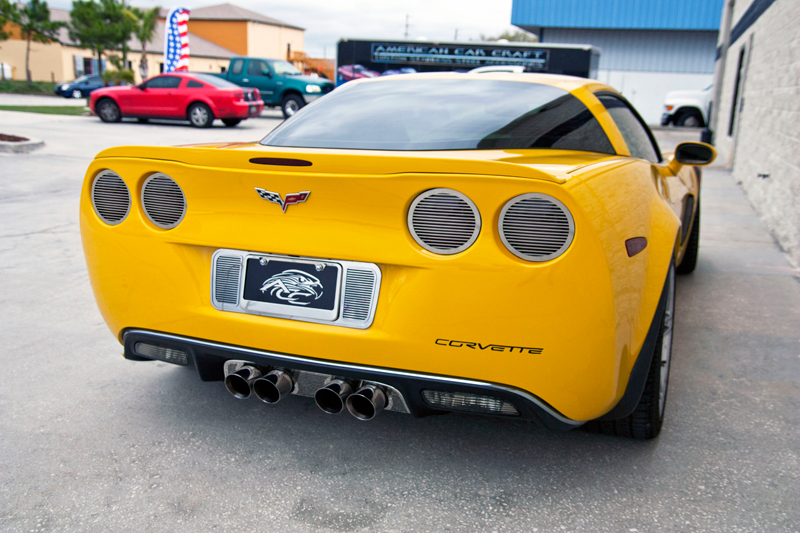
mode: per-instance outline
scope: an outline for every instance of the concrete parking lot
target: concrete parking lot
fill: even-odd
[[[272,408],[255,401],[236,401],[220,383],[203,383],[191,371],[163,363],[126,361],[96,309],[85,269],[78,225],[79,190],[90,158],[105,147],[127,144],[173,145],[200,142],[257,140],[280,122],[278,117],[247,120],[238,127],[200,130],[177,124],[104,124],[94,117],[53,116],[0,111],[0,132],[46,140],[45,148],[30,154],[0,154],[0,449],[0,531],[456,531],[798,531],[800,520],[800,279],[725,169],[705,170],[703,183],[701,249],[696,273],[679,278],[673,362],[664,432],[653,442],[635,442],[581,432],[553,433],[528,423],[452,414],[420,419],[387,411],[370,423],[323,414],[310,399],[294,397]],[[656,132],[665,148],[697,133],[672,129]]]

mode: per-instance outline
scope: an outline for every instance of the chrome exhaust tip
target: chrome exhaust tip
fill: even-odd
[[[315,400],[318,407],[327,413],[332,414],[338,414],[344,409],[345,401],[352,393],[352,387],[347,381],[339,379],[334,379],[326,385],[315,392]]]
[[[268,404],[275,404],[291,393],[294,387],[294,382],[291,374],[283,370],[274,369],[264,376],[257,379],[252,383],[252,390],[259,399]]]
[[[357,392],[347,397],[346,404],[348,411],[357,419],[366,421],[373,419],[378,413],[386,407],[387,401],[386,394],[382,387],[374,384],[366,383]]]
[[[261,371],[255,367],[246,365],[241,367],[235,372],[227,375],[224,381],[226,389],[238,399],[247,399],[250,395],[253,382],[262,376]]]

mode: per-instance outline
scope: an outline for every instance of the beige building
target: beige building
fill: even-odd
[[[800,266],[800,157],[800,8],[798,0],[728,0],[726,4],[733,4],[730,14],[730,34],[727,54],[719,59],[718,68],[723,68],[714,127],[714,140],[723,162],[731,166],[734,178],[741,183],[749,199],[771,230],[796,266]],[[726,31],[721,31],[721,46],[726,38]]]
[[[304,28],[292,25],[231,4],[226,3],[217,5],[192,9],[188,24],[191,33],[213,42],[233,52],[238,55],[281,59],[288,59],[291,52],[302,52],[304,48]],[[168,10],[162,10],[162,16],[166,16]],[[194,46],[190,39],[190,48]]]
[[[237,55],[245,55],[286,59],[290,53],[302,52],[305,30],[230,4],[222,4],[192,10],[188,25],[189,29],[190,60],[189,70],[195,72],[221,72],[226,69],[231,58]],[[47,44],[31,43],[30,67],[33,80],[59,82],[72,80],[83,74],[98,73],[97,58],[91,50],[82,48],[70,39],[66,28],[61,28],[57,42]],[[25,69],[26,42],[22,38],[17,28],[9,24],[7,29],[11,34],[11,39],[0,43],[0,63],[8,63],[12,66],[13,79],[26,80]],[[147,44],[149,76],[158,74],[163,63],[164,33],[164,18],[158,22],[152,42]],[[135,38],[128,42],[130,50],[128,54],[129,67],[134,71],[136,83],[140,82],[141,43]],[[69,22],[69,11],[50,8],[51,20]],[[104,68],[113,68],[110,61],[106,61]],[[162,15],[166,16],[168,10],[163,10]]]

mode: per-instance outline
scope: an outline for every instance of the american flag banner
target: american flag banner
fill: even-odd
[[[164,67],[163,72],[184,71],[188,71],[189,61],[188,22],[190,10],[185,8],[173,8],[169,13],[166,19],[165,34]]]

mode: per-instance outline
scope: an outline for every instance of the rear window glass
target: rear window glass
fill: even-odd
[[[280,126],[266,137],[261,143],[270,146],[388,150],[438,150],[551,148],[614,154],[613,147],[595,117],[578,99],[561,89],[545,85],[512,81],[455,79],[420,79],[348,84],[334,91]]]
[[[223,88],[236,88],[241,87],[222,78],[209,74],[193,74],[196,78],[204,82],[216,87]]]

